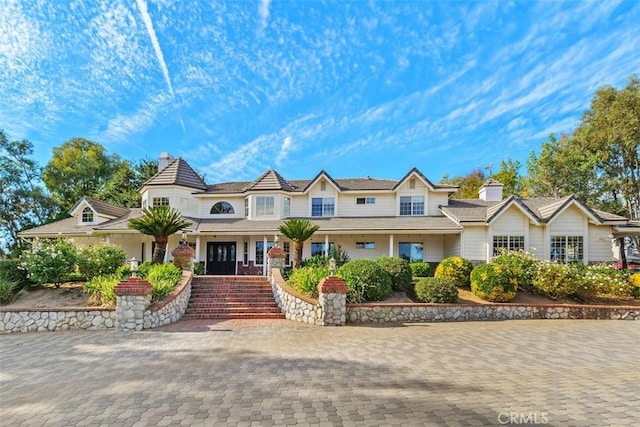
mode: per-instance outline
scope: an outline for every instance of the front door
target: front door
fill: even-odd
[[[206,274],[211,275],[235,275],[236,259],[236,242],[207,242],[207,257]]]

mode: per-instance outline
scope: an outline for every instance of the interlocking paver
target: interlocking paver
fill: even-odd
[[[550,425],[639,425],[640,371],[637,366],[637,347],[640,340],[640,322],[604,321],[525,321],[359,326],[321,328],[280,320],[274,321],[183,322],[152,332],[120,334],[113,332],[71,332],[0,335],[0,423],[13,426],[124,425],[128,426],[217,425],[321,425],[449,425],[454,426],[497,425],[503,412],[547,417]]]

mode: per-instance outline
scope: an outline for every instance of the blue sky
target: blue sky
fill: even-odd
[[[234,2],[165,0],[97,1],[0,0],[0,126],[12,140],[26,138],[34,142],[37,159],[44,165],[50,158],[52,149],[75,135],[92,139],[128,159],[155,158],[163,150],[184,158],[210,181],[251,180],[271,166],[290,179],[310,178],[323,168],[336,178],[368,176],[399,179],[414,165],[436,182],[446,173],[457,176],[508,157],[523,161],[550,133],[571,132],[597,88],[605,84],[622,87],[631,73],[640,73],[640,1],[480,1],[380,2],[250,1]]]

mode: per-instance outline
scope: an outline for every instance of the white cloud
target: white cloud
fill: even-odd
[[[162,72],[164,78],[170,93],[173,98],[174,93],[168,68],[164,59],[164,56],[157,37],[150,14],[149,16],[146,0],[136,0],[136,2],[149,36]]]
[[[259,30],[261,34],[265,30],[267,26],[270,13],[270,8],[271,0],[260,0],[258,11],[260,19],[260,28]]]
[[[276,165],[280,166],[281,165],[283,160],[285,160],[290,151],[294,151],[296,147],[292,147],[292,142],[293,140],[291,136],[288,136],[284,138],[284,139],[279,152],[276,158]]]

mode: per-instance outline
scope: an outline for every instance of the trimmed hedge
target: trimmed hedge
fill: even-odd
[[[454,283],[446,279],[441,278],[427,277],[418,281],[415,286],[415,296],[418,301],[429,303],[456,303],[458,299],[458,290]]]
[[[517,291],[517,279],[507,270],[497,264],[490,263],[476,266],[471,273],[471,289],[473,294],[487,301],[496,302],[507,302],[515,298]]]
[[[404,292],[410,290],[412,286],[412,272],[410,267],[408,261],[399,257],[379,257],[374,262],[388,273],[391,278],[391,283],[393,291],[400,291]]]
[[[470,274],[473,269],[473,265],[470,260],[456,256],[449,257],[442,260],[437,267],[434,273],[434,277],[448,279],[454,282],[457,286],[466,287],[470,287]]]
[[[537,274],[533,281],[533,286],[535,290],[553,299],[565,297],[573,294],[579,289],[580,283],[580,279],[577,268],[570,264],[563,264],[554,262],[544,261],[538,264]]]
[[[349,290],[347,297],[347,301],[351,303],[360,303],[370,301],[378,301],[383,300],[392,294],[391,278],[388,273],[373,261],[366,259],[358,259],[349,262],[342,266],[338,271],[338,276],[342,277],[347,283]]]
[[[413,277],[429,277],[430,272],[431,268],[429,263],[425,262],[411,262],[410,265]]]
[[[499,265],[508,270],[517,281],[518,290],[533,291],[533,281],[537,273],[537,261],[533,255],[523,251],[504,251],[498,256],[493,258],[492,263]]]
[[[321,280],[329,275],[329,266],[316,266],[314,267],[304,267],[292,270],[290,274],[287,282],[290,286],[303,294],[314,298],[318,298],[318,286]]]

